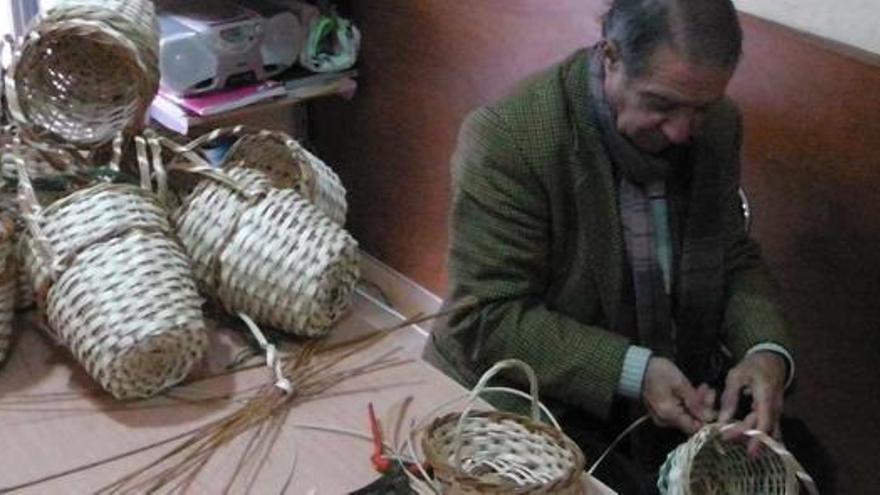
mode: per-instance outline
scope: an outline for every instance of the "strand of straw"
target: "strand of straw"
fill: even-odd
[[[294,384],[285,376],[282,368],[282,364],[277,352],[276,346],[268,341],[254,321],[250,317],[243,313],[238,313],[238,315],[244,322],[256,340],[261,349],[266,353],[266,366],[275,374],[275,386],[285,392],[285,394],[292,394],[295,390]]]
[[[292,406],[298,397],[317,396],[333,386],[356,374],[361,375],[399,363],[388,363],[382,358],[352,369],[333,370],[339,363],[382,340],[395,330],[426,320],[428,317],[417,317],[385,330],[377,331],[341,344],[328,344],[321,350],[329,357],[322,363],[311,361],[317,351],[314,345],[307,345],[299,352],[288,358],[285,375],[298,385],[298,393],[287,396],[274,392],[264,392],[241,409],[218,424],[212,425],[190,439],[185,445],[171,453],[107,486],[98,492],[113,491],[130,487],[140,476],[144,476],[150,490],[166,487],[169,480],[178,478],[184,473],[194,474],[200,470],[215,451],[244,432],[266,421],[278,412],[279,408]],[[430,316],[434,319],[451,311],[478,304],[473,300],[466,300],[462,304]],[[154,475],[148,475],[151,469],[173,459],[180,458],[169,467]]]
[[[377,343],[400,329],[445,316],[453,312],[478,306],[482,303],[474,298],[469,298],[442,311],[429,315],[418,315],[387,328],[376,330],[363,336],[334,344],[316,341],[306,345],[298,352],[288,357],[287,368],[294,370],[307,367],[312,356],[325,356],[332,366],[357,353]],[[125,482],[195,445],[198,436],[222,426],[227,417],[177,435],[106,458],[12,486],[0,487],[0,493],[4,493],[29,488],[104,465],[177,441],[184,440],[183,444],[141,469],[101,489],[99,493],[123,487]],[[320,396],[329,388],[338,383],[339,376],[345,379],[346,374],[323,377],[319,375],[328,368],[314,366],[311,375],[302,378],[297,394],[291,394],[300,401],[308,400],[312,396]],[[374,371],[365,365],[358,371],[369,372]],[[258,397],[247,404],[238,414],[253,403]],[[396,364],[385,362],[384,367]],[[512,389],[511,393],[522,394]],[[375,370],[383,369],[380,365]],[[300,371],[300,376],[307,373]],[[290,401],[290,406],[295,405]]]
[[[633,431],[649,419],[649,415],[646,414],[637,419],[621,432],[611,443],[587,471],[591,476],[594,472],[604,460],[614,449],[619,443]]]

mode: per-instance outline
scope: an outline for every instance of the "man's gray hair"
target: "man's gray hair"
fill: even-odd
[[[692,63],[706,63],[729,69],[734,69],[740,58],[742,50],[742,33],[735,8],[730,0],[615,0],[603,20],[602,28],[605,40],[615,42],[628,75],[636,77],[643,74],[651,56],[658,47],[666,43]]]

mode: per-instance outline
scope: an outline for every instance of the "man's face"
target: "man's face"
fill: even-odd
[[[605,87],[608,102],[616,118],[616,126],[619,132],[625,136],[638,148],[649,153],[658,153],[673,144],[685,144],[698,132],[705,110],[724,96],[726,87],[732,75],[732,69],[725,69],[710,65],[695,64],[687,61],[667,45],[662,45],[656,49],[643,73],[637,77],[630,77],[626,72],[614,46],[610,45],[604,49]]]

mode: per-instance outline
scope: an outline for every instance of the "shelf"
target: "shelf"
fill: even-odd
[[[357,83],[352,74],[343,74],[339,78],[325,81],[320,84],[297,87],[289,90],[282,96],[225,112],[207,116],[199,116],[185,113],[182,109],[176,108],[169,112],[164,112],[163,117],[151,111],[153,125],[160,125],[185,136],[197,135],[216,127],[227,125],[236,125],[239,121],[268,112],[295,105],[307,101],[325,97],[338,96],[348,99],[352,98],[357,88]]]

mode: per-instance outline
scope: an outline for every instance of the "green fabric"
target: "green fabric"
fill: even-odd
[[[474,111],[464,122],[453,159],[453,198],[449,266],[450,286],[449,305],[474,296],[482,303],[479,307],[455,312],[436,325],[424,357],[467,386],[472,386],[480,374],[500,359],[516,357],[530,364],[538,374],[541,397],[606,418],[616,391],[629,339],[608,329],[617,313],[623,281],[624,249],[611,165],[588,110],[587,51],[580,51],[559,65],[530,79],[506,100]],[[725,226],[724,293],[713,309],[723,316],[724,324],[714,331],[738,358],[754,344],[771,341],[790,349],[783,320],[769,296],[772,288],[755,244],[745,237],[737,194],[738,178],[739,119],[731,105],[724,103],[706,115],[703,152],[696,160],[696,167],[722,167],[720,174],[695,174],[695,181],[704,176],[721,177],[725,182],[721,223]],[[504,375],[507,382],[522,385],[520,376]]]
[[[360,34],[358,30],[349,20],[342,18],[334,12],[323,14],[312,22],[306,38],[306,44],[301,61],[305,67],[315,72],[331,72],[344,70],[350,68],[356,63],[360,44]]]
[[[667,202],[664,194],[663,198],[651,199],[651,205],[652,219],[655,231],[655,242],[657,254],[657,259],[663,275],[664,283],[664,288],[667,294],[671,294],[672,288],[672,242],[669,230],[669,218]]]

